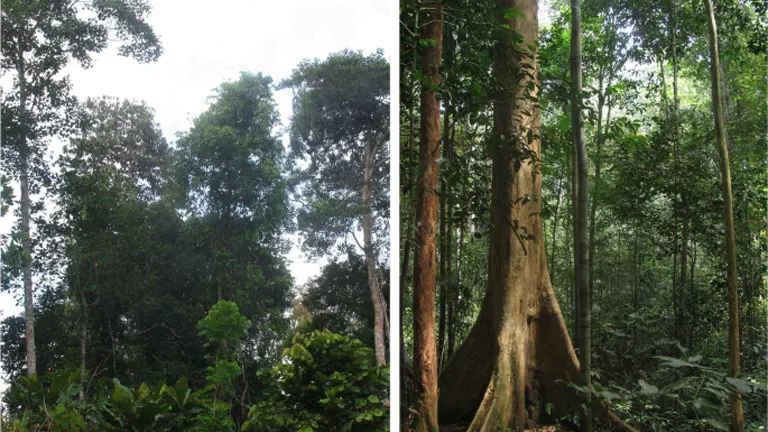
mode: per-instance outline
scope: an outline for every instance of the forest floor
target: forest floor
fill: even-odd
[[[455,424],[451,425],[440,425],[440,432],[465,432],[469,425],[467,424]],[[526,429],[522,432],[559,432],[565,429],[560,429],[555,426],[538,426],[530,429]]]

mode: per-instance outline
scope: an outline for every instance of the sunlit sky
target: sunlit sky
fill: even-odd
[[[156,110],[156,119],[168,140],[173,143],[177,132],[189,130],[192,120],[208,108],[207,100],[213,89],[225,81],[237,79],[241,71],[259,72],[271,76],[276,83],[287,77],[298,63],[305,58],[326,58],[328,54],[348,48],[369,54],[382,47],[388,56],[397,46],[391,35],[392,22],[397,19],[397,3],[389,0],[326,0],[321,2],[305,0],[284,1],[223,0],[212,2],[184,0],[154,0],[148,20],[162,41],[164,53],[156,63],[144,64],[117,55],[116,44],[94,57],[93,67],[87,70],[73,64],[63,72],[71,77],[74,95],[83,100],[88,97],[112,96],[145,102]],[[288,255],[290,270],[298,285],[318,273],[325,261],[312,262],[303,255],[296,244],[297,236],[290,236],[294,245]],[[282,124],[277,132],[288,143],[284,133],[291,115],[291,89],[275,93]],[[23,310],[10,293],[1,293],[0,298],[0,316],[15,315]],[[0,221],[0,232],[8,233],[15,218],[10,213]],[[62,142],[53,142],[50,148],[54,155],[61,151]],[[4,88],[8,83],[8,77],[3,77]]]

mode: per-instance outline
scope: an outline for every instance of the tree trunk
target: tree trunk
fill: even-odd
[[[686,317],[687,307],[686,303],[687,291],[688,248],[689,220],[687,209],[686,191],[681,191],[681,207],[680,209],[682,221],[681,249],[680,256],[680,278],[678,291],[678,316],[679,320],[678,325],[678,340],[682,343],[685,339],[687,322]]]
[[[80,338],[79,355],[80,353],[80,384],[81,386],[79,394],[82,401],[84,399],[84,395],[86,380],[86,368],[87,364],[86,360],[87,350],[86,352],[87,342],[88,309],[85,293],[81,291],[80,299],[81,303],[81,307]]]
[[[19,36],[18,45],[17,72],[19,84],[19,120],[21,124],[21,131],[19,153],[19,173],[21,197],[22,237],[23,267],[24,305],[27,376],[31,377],[36,374],[36,350],[34,324],[35,320],[34,313],[34,294],[32,278],[32,264],[30,218],[31,203],[29,192],[29,168],[28,123],[27,100],[28,96],[26,86],[25,63],[22,53],[24,49],[23,40]]]
[[[414,326],[414,366],[416,373],[417,400],[414,427],[417,432],[438,432],[438,398],[437,375],[438,360],[436,349],[434,312],[435,300],[435,282],[436,250],[435,239],[437,224],[437,190],[439,178],[439,166],[436,161],[439,157],[440,117],[440,110],[435,91],[424,85],[421,92],[420,153],[420,172],[416,203],[417,225],[414,273],[413,304]],[[422,73],[431,83],[439,84],[440,80],[439,68],[441,62],[443,30],[443,4],[439,2],[431,2],[427,4],[427,23],[424,27],[423,38],[436,41],[424,47],[422,54]]]
[[[409,274],[409,266],[411,262],[412,236],[411,228],[415,225],[414,216],[406,210],[404,221],[404,234],[402,242],[404,246],[399,288],[401,311],[399,315],[399,327],[401,350],[400,382],[401,394],[400,412],[401,416],[401,429],[407,431],[409,423],[410,391],[408,384],[408,355],[405,343],[403,315],[402,310],[405,304],[406,287]],[[409,97],[410,104],[409,109],[408,161],[413,153],[415,129],[414,114],[416,99],[414,95],[415,81],[411,72],[410,76]],[[414,190],[413,185],[416,177],[410,167],[405,172],[406,176],[403,196],[409,199],[408,208],[415,211]],[[414,55],[412,61],[413,73],[417,65],[416,55]]]
[[[445,262],[443,283],[446,288],[445,293],[446,297],[445,301],[448,312],[446,330],[448,340],[447,349],[445,345],[440,353],[440,367],[444,364],[448,357],[453,353],[451,335],[453,326],[455,298],[455,289],[453,277],[453,234],[454,230],[453,223],[453,183],[450,177],[453,163],[453,128],[451,122],[455,123],[453,104],[450,99],[446,97],[445,102],[445,124],[443,133],[445,149],[446,169],[443,173],[442,177],[445,183],[445,194],[442,198],[446,206],[445,231]],[[442,37],[446,47],[443,59],[446,68],[450,68],[453,60],[453,36],[449,30],[447,37]]]
[[[574,203],[575,235],[575,257],[576,289],[579,294],[578,313],[577,317],[578,321],[579,335],[577,342],[581,372],[580,384],[591,390],[591,291],[589,274],[590,264],[588,238],[588,213],[589,209],[588,160],[586,149],[584,124],[582,113],[582,51],[581,28],[581,11],[580,0],[571,0],[572,19],[571,46],[571,56],[570,60],[572,89],[571,99],[572,117],[572,142],[576,152],[577,165],[574,174],[576,179],[578,200]],[[584,392],[584,411],[579,424],[581,432],[592,432],[591,392]],[[602,110],[602,99],[600,105]]]
[[[559,211],[562,199],[564,168],[560,172],[560,177],[557,184],[557,198],[554,211],[551,246],[549,262],[550,262],[549,273],[550,280],[554,278],[555,259],[557,248],[557,232]]]
[[[376,271],[376,262],[372,237],[373,224],[372,205],[372,179],[377,145],[369,139],[366,148],[364,174],[364,181],[362,195],[364,208],[363,223],[363,232],[366,264],[368,273],[368,280],[371,298],[374,310],[374,340],[376,363],[377,367],[386,364],[385,317],[386,312]]]
[[[440,376],[440,419],[443,424],[471,421],[468,431],[496,431],[499,427],[520,430],[532,422],[553,421],[579,405],[581,398],[562,381],[578,381],[581,372],[548,276],[542,233],[542,222],[537,213],[541,206],[540,199],[524,199],[541,195],[541,180],[537,164],[530,164],[530,159],[539,159],[540,149],[538,106],[529,98],[537,94],[535,53],[516,58],[512,38],[504,37],[497,43],[494,70],[502,89],[494,98],[494,131],[491,146],[493,161],[492,178],[491,228],[494,233],[489,242],[488,285],[478,318],[467,337],[446,365]],[[533,0],[517,1],[499,0],[499,10],[514,7],[522,11],[523,19],[505,18],[502,22],[524,38],[520,47],[533,46],[537,38],[537,2]],[[535,388],[538,383],[542,403],[535,407],[526,407],[525,395],[527,386]],[[601,404],[595,403],[595,410],[621,430],[630,430]],[[551,414],[546,414],[544,408],[546,401],[554,405]],[[525,71],[521,82],[516,71]]]
[[[697,303],[695,295],[695,272],[697,253],[695,237],[692,239],[693,255],[690,270],[690,289],[689,296],[691,300],[691,307],[692,311],[691,316],[691,321],[689,326],[688,349],[690,353],[694,353],[694,342],[695,330],[698,318]]]
[[[717,30],[713,8],[711,0],[704,0],[707,15],[707,19],[710,54],[710,69],[712,92],[712,104],[714,119],[716,144],[719,158],[724,204],[724,221],[725,227],[729,314],[729,375],[737,378],[740,374],[740,360],[738,282],[736,262],[735,239],[729,152],[726,140],[722,103]],[[743,432],[745,428],[742,407],[742,397],[740,393],[736,393],[732,398],[732,413],[731,432]]]
[[[446,220],[446,194],[447,183],[445,178],[441,177],[439,181],[440,186],[439,207],[440,218],[439,223],[439,270],[438,274],[439,278],[439,321],[437,347],[438,365],[438,369],[442,367],[443,361],[446,319],[446,285],[447,283],[446,270],[450,264],[447,261]],[[449,126],[447,115],[444,118],[442,148],[444,150]]]
[[[452,311],[449,330],[448,341],[448,358],[452,357],[453,353],[455,352],[456,332],[457,322],[459,318],[457,311],[459,298],[459,292],[461,284],[461,265],[463,252],[464,232],[464,222],[462,219],[459,226],[459,238],[457,254],[457,259],[455,272],[454,289],[452,296],[451,313]]]

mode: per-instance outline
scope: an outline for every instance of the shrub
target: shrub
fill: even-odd
[[[243,431],[253,431],[264,430],[292,432],[297,431],[387,431],[388,410],[385,404],[389,380],[388,367],[376,367],[373,363],[372,350],[365,348],[362,342],[324,330],[306,334],[296,333],[291,346],[285,350],[281,362],[270,370],[262,370],[258,372],[268,389],[263,400],[250,408],[249,419],[243,426]]]

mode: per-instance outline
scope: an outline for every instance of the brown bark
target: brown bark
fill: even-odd
[[[434,90],[424,85],[421,92],[420,123],[420,174],[418,184],[416,208],[417,222],[414,274],[414,297],[413,301],[414,321],[414,366],[417,375],[416,380],[417,396],[414,426],[417,432],[427,431],[434,432],[438,431],[437,402],[438,395],[437,378],[438,359],[436,349],[434,312],[435,300],[435,287],[436,253],[435,237],[437,226],[437,190],[439,178],[439,166],[436,161],[439,157],[440,119],[440,107]],[[424,25],[423,38],[436,42],[424,47],[422,53],[422,74],[435,85],[440,82],[439,66],[441,62],[443,30],[443,4],[439,2],[431,2],[426,5],[427,24]]]
[[[717,30],[713,8],[711,0],[704,0],[707,17],[708,33],[710,52],[710,68],[712,95],[712,104],[714,120],[716,145],[718,152],[724,205],[723,209],[725,229],[729,314],[729,376],[736,377],[740,376],[740,361],[739,314],[738,281],[736,262],[735,238],[729,152],[725,132],[726,128],[722,105],[721,77]],[[731,406],[731,432],[743,432],[745,427],[743,415],[742,398],[741,393],[737,393],[732,397]]]
[[[538,172],[538,157],[540,149],[538,108],[529,97],[536,94],[535,54],[518,63],[509,38],[498,42],[494,71],[504,89],[494,99],[494,121],[491,225],[494,235],[490,238],[487,289],[478,318],[467,337],[446,365],[440,376],[440,419],[443,424],[471,421],[468,431],[496,431],[499,427],[520,430],[532,422],[553,421],[580,403],[580,396],[558,380],[577,382],[580,374],[579,364],[572,346],[548,276],[541,220],[536,213],[540,208],[541,177]],[[537,37],[537,3],[533,0],[521,1],[499,0],[500,9],[518,8],[525,18],[505,20],[511,30],[524,36],[522,47],[534,44]],[[548,402],[554,405],[551,416],[538,412],[527,413],[525,401],[525,386],[533,384],[534,379],[538,381],[542,399],[541,408]],[[596,413],[621,430],[633,430],[622,423],[594,398]],[[525,71],[521,83],[515,71]],[[530,93],[527,85],[531,82],[535,85]],[[534,241],[521,234],[530,234]],[[527,200],[526,196],[538,199]]]
[[[380,366],[387,363],[386,356],[385,327],[386,309],[384,305],[376,269],[376,264],[372,234],[373,226],[372,203],[372,181],[377,144],[371,140],[368,140],[365,151],[364,174],[362,197],[364,209],[363,222],[363,233],[366,265],[368,274],[369,289],[374,309],[374,341],[376,365]]]

